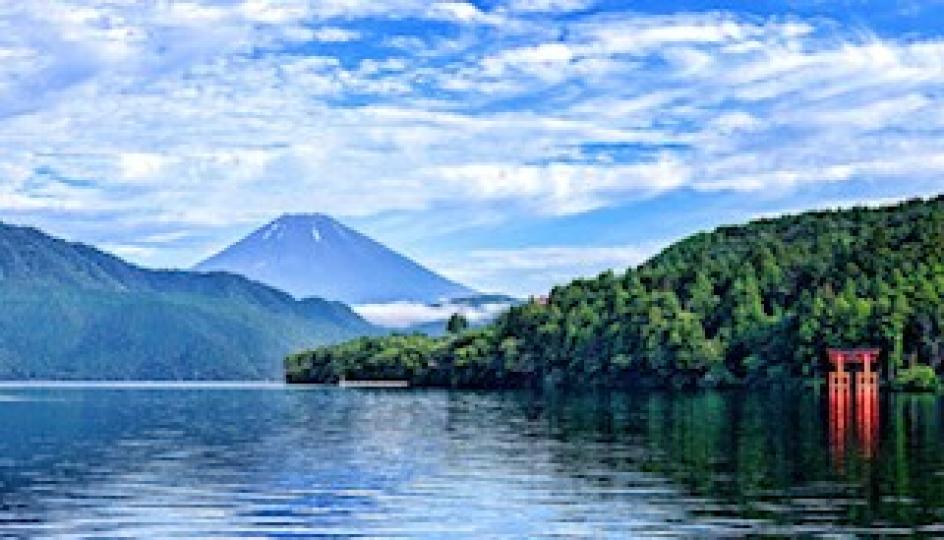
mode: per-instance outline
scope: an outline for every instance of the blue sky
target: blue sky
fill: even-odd
[[[38,226],[59,236],[89,242],[146,266],[187,267],[284,212],[326,212],[469,286],[518,294],[535,293],[575,276],[636,264],[675,239],[708,227],[804,209],[880,203],[944,192],[944,2],[938,0],[873,2],[848,0],[738,1],[491,0],[482,2],[390,0],[123,2],[0,2],[0,220]]]

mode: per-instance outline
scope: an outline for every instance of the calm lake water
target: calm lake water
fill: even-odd
[[[224,387],[0,387],[0,537],[410,537],[428,538],[698,536],[757,534],[944,534],[944,401],[932,396],[882,395],[863,429],[858,411],[837,427],[825,396],[809,391],[674,394],[626,393],[543,397],[514,393],[287,388],[275,385]]]

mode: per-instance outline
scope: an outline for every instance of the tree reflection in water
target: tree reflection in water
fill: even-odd
[[[856,381],[855,386],[841,383],[837,384],[830,380],[828,386],[828,412],[830,453],[833,461],[838,470],[842,471],[850,440],[854,443],[854,449],[867,459],[872,459],[878,450],[880,419],[879,394],[879,385],[869,382]]]

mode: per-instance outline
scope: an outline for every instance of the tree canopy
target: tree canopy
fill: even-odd
[[[547,384],[618,386],[634,384],[707,385],[819,376],[825,368],[825,350],[830,347],[881,346],[883,378],[893,378],[900,368],[920,364],[939,371],[944,352],[944,206],[944,196],[929,200],[913,200],[891,207],[810,212],[699,233],[673,245],[644,264],[619,274],[612,271],[553,288],[545,302],[531,302],[509,309],[492,324],[436,339],[419,335],[366,338],[300,353],[286,358],[286,377],[291,382],[329,382],[340,378],[403,378],[418,384],[463,387],[499,387]]]

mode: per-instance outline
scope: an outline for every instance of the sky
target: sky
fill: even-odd
[[[30,1],[0,0],[0,221],[37,226],[57,236],[90,243],[147,267],[189,267],[283,213],[318,212],[330,215],[447,276],[482,290],[531,295],[575,277],[638,264],[678,238],[715,226],[808,209],[880,204],[944,191],[944,0],[641,1],[563,0],[414,1],[410,0]]]

